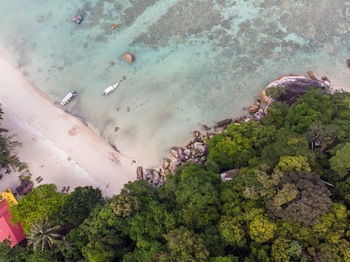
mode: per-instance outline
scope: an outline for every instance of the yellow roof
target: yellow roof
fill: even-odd
[[[5,192],[1,193],[0,192],[1,197],[0,201],[5,200],[6,200],[7,204],[10,206],[17,205],[18,203],[11,190],[9,189],[8,188]]]

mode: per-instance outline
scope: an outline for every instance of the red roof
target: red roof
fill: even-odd
[[[11,242],[11,248],[20,242],[25,238],[22,227],[21,227],[20,223],[17,223],[17,226],[12,225],[9,220],[10,220],[10,216],[11,216],[9,212],[7,203],[5,200],[0,202],[0,242],[1,242],[6,239],[9,239]]]

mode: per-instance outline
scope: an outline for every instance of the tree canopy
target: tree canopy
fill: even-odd
[[[17,246],[11,250],[6,240],[0,247],[0,258],[9,261],[82,261],[104,262],[109,261],[139,262],[172,261],[246,262],[261,261],[281,262],[308,261],[350,261],[350,175],[350,94],[340,92],[325,94],[312,89],[291,106],[275,101],[268,109],[268,114],[259,122],[250,121],[240,124],[231,124],[224,132],[206,140],[210,154],[205,164],[187,163],[177,168],[174,174],[167,175],[165,184],[160,188],[154,188],[145,181],[136,181],[125,184],[121,192],[110,199],[103,199],[100,190],[89,187],[79,187],[67,195],[56,192],[55,185],[41,185],[20,200],[18,206],[11,208],[14,221],[21,221],[26,232],[37,232],[38,226],[49,220],[53,226],[35,235],[38,242],[42,244],[42,236],[50,233],[59,233],[58,242],[51,245],[44,245],[44,250]],[[235,175],[230,181],[221,182],[220,173],[234,169]]]
[[[34,222],[42,222],[53,217],[62,207],[67,199],[67,195],[60,193],[56,191],[56,186],[52,184],[45,184],[39,186],[35,188],[27,195],[21,197],[21,199],[17,205],[10,207],[9,211],[11,213],[13,222],[21,222],[25,234],[28,234]]]

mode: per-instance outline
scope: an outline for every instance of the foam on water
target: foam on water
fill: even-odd
[[[79,90],[78,98],[65,107],[69,112],[82,118],[90,124],[109,142],[115,144],[120,151],[130,155],[136,150],[145,152],[145,157],[156,163],[161,156],[165,156],[172,145],[184,143],[191,135],[191,131],[205,123],[209,125],[224,118],[238,116],[244,106],[248,106],[270,80],[282,74],[295,73],[303,74],[310,70],[329,76],[334,83],[346,87],[350,86],[350,71],[346,68],[345,59],[350,57],[350,0],[245,0],[101,0],[47,1],[1,0],[0,5],[0,51],[5,53],[26,75],[28,79],[57,102],[70,90]],[[109,85],[125,77],[117,90],[107,97],[102,96],[103,90]],[[123,60],[122,55],[126,52],[134,53],[136,60],[132,65]],[[81,25],[74,24],[70,18],[77,13],[83,14],[85,18]],[[110,28],[117,22],[121,23],[115,31]],[[148,151],[156,152],[152,156]]]

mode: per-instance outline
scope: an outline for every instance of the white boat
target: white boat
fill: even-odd
[[[117,82],[113,84],[105,89],[103,95],[105,95],[105,96],[109,94],[117,88],[120,82]]]
[[[73,92],[68,93],[62,100],[59,106],[61,107],[65,105],[71,101],[77,94],[77,91],[73,91]]]

